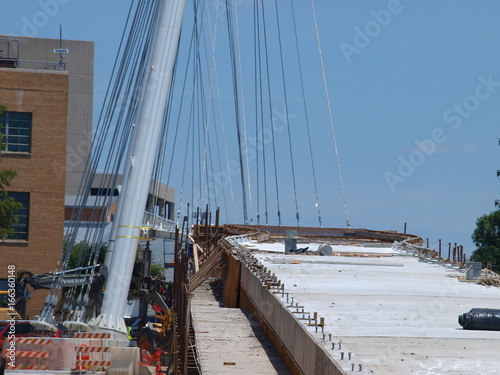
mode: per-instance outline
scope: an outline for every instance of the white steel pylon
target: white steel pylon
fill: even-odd
[[[129,160],[127,163],[128,169],[123,175],[128,177],[123,183],[120,212],[118,220],[113,252],[110,260],[108,277],[101,314],[89,324],[94,327],[116,331],[126,335],[126,327],[123,319],[139,237],[153,169],[173,74],[185,5],[186,0],[159,0],[155,23],[155,33],[151,46],[150,60],[146,68],[145,77],[135,123],[134,139],[131,139],[127,156]]]

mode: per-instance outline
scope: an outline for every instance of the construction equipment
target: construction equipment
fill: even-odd
[[[172,282],[167,282],[162,278],[151,276],[151,258],[150,241],[147,241],[143,254],[142,270],[141,275],[138,281],[139,289],[136,294],[139,299],[139,316],[142,322],[144,322],[137,335],[137,345],[140,349],[142,362],[146,363],[155,361],[158,350],[163,354],[164,348],[170,347],[171,341],[174,316],[172,309]],[[152,307],[158,322],[146,322],[146,318],[148,314],[148,306]],[[154,237],[149,237],[150,240],[154,240]]]
[[[90,285],[92,289],[95,302],[98,305],[102,299],[102,290],[108,273],[107,268],[104,264],[99,264],[95,266],[82,267],[65,271],[35,275],[28,271],[20,271],[17,276],[15,283],[15,309],[21,316],[25,316],[26,304],[27,301],[35,290],[42,289],[60,288],[86,285]],[[31,286],[32,290],[29,290],[28,286]]]

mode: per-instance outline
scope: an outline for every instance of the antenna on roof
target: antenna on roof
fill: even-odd
[[[60,24],[60,38],[59,49],[54,49],[54,53],[59,53],[60,55],[59,66],[59,70],[62,71],[64,70],[63,54],[65,53],[69,53],[69,50],[67,49],[63,49],[62,46],[62,24]]]

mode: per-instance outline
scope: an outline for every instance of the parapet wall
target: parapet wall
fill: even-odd
[[[294,374],[338,375],[346,374],[325,349],[307,330],[303,323],[289,311],[275,294],[262,285],[261,279],[252,272],[246,265],[242,262],[240,282],[242,307],[249,307],[260,320],[264,330],[275,346],[290,370]]]

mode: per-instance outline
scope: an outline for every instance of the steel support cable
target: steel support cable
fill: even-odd
[[[211,109],[211,116],[213,119],[214,127],[213,125],[214,135],[212,138],[216,152],[218,172],[214,173],[213,169],[216,165],[215,161],[212,165],[212,176],[215,198],[215,207],[218,208],[223,206],[227,222],[229,220],[228,209],[229,205],[227,199],[225,186],[223,186],[222,173],[224,169],[223,168],[220,147],[218,129],[218,123],[216,115],[215,105],[214,90],[218,91],[217,66],[215,56],[215,48],[212,48],[212,55],[213,67],[211,75],[215,78],[213,80],[211,76],[211,98],[208,104]],[[223,205],[219,205],[217,201],[217,195],[219,191],[222,192]],[[216,32],[212,33],[211,27],[209,26],[210,35],[210,40],[214,40],[214,45],[216,42]],[[210,13],[207,9],[208,25],[211,25]],[[217,8],[216,19],[220,18],[219,17]],[[208,61],[208,56],[205,57]],[[214,26],[215,29],[218,26]],[[207,60],[207,66],[209,65]]]
[[[192,165],[192,179],[191,183],[193,195],[191,200],[194,204],[194,192],[195,182],[194,178],[196,169],[195,168],[194,160],[196,156],[196,151],[195,147],[196,134],[198,141],[198,150],[200,149],[199,138],[199,127],[195,127],[196,119],[196,103],[197,83],[198,65],[197,50],[199,42],[197,19],[198,16],[196,8],[197,8],[196,2],[193,3],[194,9],[194,28],[193,26],[194,40],[193,66],[192,79],[193,89],[191,99],[191,110],[190,119],[193,123],[192,157],[193,160]],[[199,195],[198,199],[201,205],[202,197],[202,190],[200,189]],[[197,178],[198,182],[202,181],[201,170],[200,168],[200,174]],[[197,165],[200,166],[201,164],[201,160],[198,160]]]
[[[172,81],[169,91],[168,100],[163,122],[163,126],[160,138],[160,145],[159,145],[157,162],[155,162],[154,182],[154,186],[153,190],[155,199],[153,203],[155,208],[159,199],[159,192],[164,172],[164,165],[166,157],[166,152],[170,128],[169,126],[172,114],[173,100],[176,82],[176,74],[178,66],[178,56],[177,54],[175,61],[173,70]],[[178,119],[175,129],[174,139],[172,149],[172,156],[171,154],[169,169],[167,174],[166,189],[163,207],[163,219],[170,220],[170,218],[167,218],[166,206],[165,204],[170,184],[170,176],[179,126],[179,121]],[[183,101],[181,95],[181,109]],[[159,224],[163,224],[161,220]],[[180,109],[179,111],[179,117],[180,115]]]
[[[101,131],[100,136],[98,139],[97,143],[94,143],[95,147],[93,149],[94,160],[99,160],[101,156],[104,147],[106,135],[108,134],[111,124],[112,118],[110,114],[114,113],[114,111],[116,104],[118,92],[122,89],[118,85],[108,98],[110,98],[108,102],[107,111],[105,114],[104,122],[101,127],[104,131]],[[87,190],[82,194],[84,197],[84,202],[86,202],[93,177],[97,168],[97,164],[96,162],[87,175],[89,184],[83,185],[83,189]],[[117,82],[120,83],[123,68],[123,64],[117,71]],[[142,24],[142,19],[137,17],[138,13],[140,16],[140,11],[138,8],[134,22],[134,24]],[[100,202],[98,197],[94,206],[94,211],[97,204],[99,207],[106,206],[106,202]],[[110,156],[113,154],[112,149],[108,156],[108,160],[106,165],[109,165]],[[85,240],[87,241],[91,241],[89,237],[91,234],[87,232]],[[130,38],[125,49],[125,54],[130,46]],[[102,185],[98,188],[103,189]],[[112,143],[112,147],[114,147],[114,143]],[[114,139],[118,138],[115,135]]]
[[[217,73],[216,76],[217,92],[218,98],[219,108],[221,128],[224,147],[225,153],[226,165],[227,181],[228,181],[231,200],[232,213],[234,218],[234,222],[237,222],[235,197],[230,166],[228,149],[227,142],[227,138],[223,113],[222,108],[221,98],[220,91],[220,87],[218,82]],[[229,216],[227,213],[227,217],[229,221]],[[221,174],[223,170],[221,166]]]
[[[107,110],[113,114],[118,112],[118,116],[114,123],[117,124],[115,130],[108,153],[108,157],[104,169],[106,178],[98,188],[109,192],[108,196],[111,202],[113,196],[112,192],[117,183],[118,171],[124,158],[137,107],[137,97],[138,87],[142,86],[144,67],[147,57],[149,49],[149,44],[151,40],[151,26],[155,7],[151,8],[150,4],[142,3],[142,9],[138,9],[138,16],[134,22],[134,26],[131,31],[128,49],[124,51],[121,67],[116,82],[116,92],[119,93],[115,98],[116,102],[111,102]],[[120,105],[120,109],[116,110],[118,105]],[[104,227],[104,220],[101,220]],[[111,121],[114,119],[110,117]]]
[[[121,60],[126,62],[122,65],[121,70],[125,64],[125,74],[118,73],[118,77],[122,76],[122,78],[119,78],[115,81],[118,83],[116,87],[118,92],[122,92],[124,89],[126,93],[130,88],[131,83],[133,79],[131,78],[136,76],[133,71],[131,72],[126,66],[131,60],[125,49],[125,59]],[[125,146],[127,143],[127,129],[130,129],[132,125],[133,111],[132,109],[129,111],[127,111],[127,119],[123,120],[123,111],[121,111],[118,120],[117,118],[117,123],[124,122],[124,129],[121,143],[124,145],[116,152],[119,156],[115,159],[115,163],[120,164],[120,160],[125,151]],[[96,245],[97,246],[95,250],[99,250],[102,242],[102,236],[103,230],[95,229],[93,237],[91,240],[92,234],[87,231],[85,240]],[[84,314],[85,307],[88,301],[88,295],[91,289],[87,288],[87,292],[83,291],[80,293],[80,297],[78,301],[81,307],[75,310],[77,315]],[[110,170],[115,171],[114,177],[111,177],[107,180],[109,181],[107,185],[103,182],[98,189],[103,189],[103,185],[107,191],[111,192],[116,184],[116,171],[118,170],[118,166]],[[111,157],[114,153],[114,149],[116,145],[116,141],[111,144],[111,148],[108,153],[108,159],[106,163],[105,171],[109,171],[109,167],[112,162],[112,158]],[[115,111],[116,103],[112,103],[115,99],[111,99],[109,107],[113,107],[111,112],[108,107],[108,112],[114,113]],[[136,62],[138,61],[145,61],[139,57],[131,66],[137,67],[141,65]],[[97,221],[103,224],[99,226],[103,229],[105,225],[104,217],[102,217]],[[135,43],[134,41],[134,37],[129,38],[129,46]],[[131,96],[128,94],[124,94],[125,99],[121,98],[123,107],[123,101],[127,101],[127,97]],[[127,88],[123,88],[123,80],[128,80]],[[94,260],[95,262],[98,255],[98,251],[94,251]],[[106,208],[106,204],[98,204],[97,199],[95,204],[100,207],[105,206]],[[145,24],[142,20],[144,17],[141,19],[139,17],[139,25]],[[141,31],[139,34],[142,35],[149,35]],[[116,136],[111,139],[117,140],[119,136]],[[138,10],[135,15],[140,14],[140,10]],[[109,197],[112,197],[112,193],[108,193]],[[143,50],[149,50],[146,46]],[[89,259],[89,263],[91,263],[93,259]],[[108,175],[112,176],[112,172]],[[132,49],[136,48],[132,46]],[[119,132],[115,133],[119,135]],[[140,54],[140,51],[137,52]],[[110,180],[113,179],[113,182]],[[142,54],[144,55],[144,51]]]
[[[278,220],[278,225],[281,226],[282,224],[281,220],[280,203],[279,190],[278,177],[277,166],[275,134],[273,118],[272,109],[272,102],[270,80],[269,58],[269,54],[267,40],[267,29],[266,24],[265,13],[264,0],[261,0],[262,18],[264,42],[265,57],[266,65],[267,85],[270,116],[271,128],[272,149],[274,170],[275,183],[276,195],[276,200]]]
[[[256,83],[258,83],[258,95],[257,93],[257,88],[255,96],[259,98],[259,102],[256,99],[256,127],[258,122],[260,112],[260,119],[261,143],[258,142],[259,138],[258,133],[256,137],[258,145],[257,150],[262,149],[262,157],[263,173],[264,185],[263,183],[265,210],[265,225],[269,225],[268,206],[267,179],[266,154],[264,144],[265,140],[264,123],[264,113],[263,94],[262,71],[261,40],[260,31],[259,2],[256,0],[254,8],[254,41],[255,39],[254,47],[256,64],[255,65],[258,69],[256,72]],[[260,105],[260,111],[257,110],[259,103]],[[257,189],[259,189],[259,183],[257,183]]]
[[[216,210],[219,206],[217,196],[217,192],[215,188],[214,171],[214,163],[212,153],[212,149],[210,140],[210,136],[208,136],[208,153],[210,170],[211,170],[213,192],[212,197],[213,195],[214,206]],[[208,199],[210,199],[210,195],[209,193],[210,189],[210,185],[211,184],[207,183],[207,191],[209,196]]]
[[[219,101],[220,99],[220,93],[218,89],[218,81],[215,54],[215,47],[216,45],[219,13],[219,8],[217,7],[215,18],[216,22],[214,26],[214,33],[212,33],[210,13],[207,8],[206,12],[208,19],[210,38],[212,42],[212,69],[210,79],[210,97],[208,105],[210,106],[212,113],[214,124],[215,140],[216,144],[217,158],[220,170],[221,174],[223,170],[219,144],[219,137],[217,129],[217,120],[215,114],[215,108],[213,96],[213,81],[215,76],[215,86],[219,95]],[[225,189],[222,184],[220,188],[223,194],[224,208],[227,221],[229,217],[227,210],[228,206]],[[213,163],[212,166],[212,177],[214,189],[218,186],[216,176],[213,172]],[[215,207],[220,207],[217,203],[217,198],[215,195]],[[208,63],[208,56],[206,56],[207,66],[211,66]],[[217,195],[217,190],[215,190],[213,194]],[[210,115],[206,117],[208,122]],[[208,3],[205,4],[208,8]],[[227,154],[227,148],[226,150],[226,156]]]
[[[88,199],[89,191],[93,178],[93,172],[95,169],[95,163],[91,166],[91,157],[86,162],[86,163],[84,177],[81,182],[77,197],[76,206],[80,206],[80,210],[76,212],[76,217],[74,214],[72,218],[75,224],[72,228],[69,229],[69,236],[66,237],[69,242],[65,243],[68,248],[64,261],[66,264],[69,257],[76,238],[76,234],[80,225],[83,213],[83,209]],[[108,130],[107,123],[102,128],[101,134],[93,144],[92,151],[94,151],[92,155],[99,157],[99,153],[104,143],[105,135]],[[107,89],[105,100],[111,96],[110,87]],[[120,45],[119,51],[121,49],[125,35],[125,28]],[[127,25],[129,20],[133,6],[132,4],[129,10],[129,15],[127,19]],[[99,120],[102,118],[104,112],[104,108],[103,106]],[[113,75],[115,71],[115,66],[113,69]]]
[[[195,132],[193,119],[194,107],[194,90],[193,90],[190,97],[191,98],[188,112],[189,116],[187,123],[188,125],[188,133],[186,137],[186,144],[184,148],[184,160],[183,171],[181,181],[181,188],[179,196],[179,205],[177,215],[176,225],[180,226],[181,213],[183,204],[186,173],[188,170],[187,166],[188,158],[188,151],[191,150],[191,168],[189,168],[191,175],[191,188],[190,190],[191,196],[188,201],[194,202],[194,175],[195,171],[194,164],[194,136]],[[195,30],[196,26],[196,22],[194,22],[191,32],[191,36],[188,55],[182,92],[182,98],[181,103],[184,103],[185,90],[187,86],[189,69],[192,59],[194,62],[194,49],[196,33]],[[189,202],[186,206],[186,212],[185,216],[189,216]],[[181,113],[179,111],[177,127],[179,126]],[[192,128],[193,136],[190,135]],[[171,167],[169,171],[173,171]]]
[[[291,164],[292,176],[296,214],[297,226],[300,226],[300,217],[298,203],[297,188],[296,181],[294,160],[293,155],[293,150],[290,125],[289,117],[288,98],[286,86],[285,72],[284,68],[283,53],[283,47],[281,37],[281,30],[279,17],[278,12],[278,5],[277,0],[275,0],[275,11],[278,33],[278,38],[280,58],[281,70],[281,75],[283,87],[284,100],[285,104],[285,114],[287,129],[289,148]]]
[[[160,187],[164,169],[164,163],[169,132],[170,128],[169,124],[173,113],[172,108],[173,99],[177,80],[177,74],[179,55],[177,55],[174,66],[174,72],[172,78],[172,84],[170,88],[169,96],[166,113],[165,112],[164,125],[161,137],[161,145],[158,153],[160,162],[155,163],[157,169],[154,174],[156,183],[156,188],[154,191]],[[180,124],[180,118],[184,102],[184,96],[186,87],[189,62],[186,66],[183,82],[182,91],[180,98],[180,107],[177,113],[177,117],[174,135],[172,143],[170,158],[170,162],[168,167],[166,184],[167,188],[167,193],[170,185],[170,179],[173,168],[173,164],[177,142],[178,135]],[[192,42],[190,46],[188,54],[188,63],[190,59],[192,48]],[[156,194],[155,201],[158,199],[158,194]],[[181,42],[181,38],[179,38],[179,45]],[[166,218],[166,211],[164,215]],[[191,42],[193,39],[191,36]]]
[[[242,148],[243,136],[241,126],[241,122],[239,104],[239,95],[238,78],[236,64],[236,56],[232,21],[232,8],[229,0],[226,0],[226,17],[228,30],[228,34],[232,72],[233,83],[235,112],[236,119],[237,137],[239,152],[239,158],[240,174],[242,190],[242,199],[243,207],[244,223],[248,225],[247,199],[246,192],[243,146]]]
[[[197,152],[199,159],[198,165],[200,166],[198,183],[200,184],[200,192],[199,203],[203,205],[204,201],[203,192],[205,188],[205,172],[207,175],[207,182],[208,180],[208,170],[206,167],[206,160],[204,152],[201,151],[205,149],[207,141],[204,128],[206,116],[203,83],[203,65],[201,62],[201,31],[204,17],[203,16],[204,8],[199,6],[199,0],[195,4],[195,37],[194,70],[194,89],[196,101],[196,121],[198,133],[197,136],[198,145]],[[198,9],[202,9],[199,15]],[[206,202],[209,203],[208,197]],[[207,198],[209,193],[207,190]]]
[[[117,75],[118,92],[123,91],[124,81],[128,81],[125,87],[125,98],[130,98],[129,90],[133,87],[133,82],[137,83],[136,76],[138,75],[133,71],[127,76],[127,72],[130,66],[135,67],[141,66],[140,62],[141,58],[149,48],[148,48],[152,33],[141,30],[135,33],[132,30],[132,44],[132,50],[138,51],[132,54],[132,59],[125,49],[126,64],[121,66]],[[131,127],[134,111],[127,112],[126,119],[121,110],[116,123],[124,122],[125,126],[123,128],[119,146],[116,148],[116,141],[112,141],[112,148],[108,154],[105,171],[108,171],[112,160],[113,150],[116,149],[118,155],[115,159],[115,164],[111,171],[117,171],[122,157],[125,152],[128,136]],[[93,235],[88,231],[86,235],[86,242],[91,243],[89,260],[87,266],[97,263],[97,259],[102,243],[102,236],[106,221],[102,216],[97,221],[101,225],[98,225]],[[83,286],[78,301],[80,306],[75,309],[75,313],[79,318],[84,314],[91,290],[90,286]],[[149,14],[143,13],[135,24],[142,25],[150,25],[154,16],[149,9],[157,9],[154,7],[143,7]],[[116,184],[116,172],[108,179],[108,183],[102,182],[98,189],[105,189],[111,192]],[[115,96],[110,102],[108,108],[108,112],[115,113],[116,107],[118,103],[119,96]],[[143,40],[145,41],[135,47],[134,44],[137,44],[137,35],[144,35]],[[99,207],[107,207],[109,203],[97,204],[97,199],[95,204]],[[118,140],[119,131],[115,130],[115,135],[114,140]],[[110,193],[106,195],[110,198],[114,194]],[[142,14],[139,8],[137,14]]]
[[[210,179],[209,171],[210,169],[210,160],[206,157],[209,156],[209,133],[205,127],[207,114],[207,104],[205,99],[205,95],[203,77],[201,60],[198,65],[198,91],[199,95],[197,96],[198,100],[197,102],[199,108],[197,112],[198,120],[198,127],[200,134],[199,141],[200,139],[200,146],[198,150],[202,164],[201,174],[202,180],[200,186],[200,191],[206,191],[206,195],[203,202],[211,207],[211,196],[209,183]]]
[[[190,145],[191,155],[191,169],[190,167],[191,173],[191,197],[190,201],[194,203],[195,201],[194,191],[195,181],[195,175],[196,171],[195,166],[195,160],[196,156],[195,147],[196,134],[195,121],[194,119],[195,115],[195,90],[192,90],[191,101],[188,124],[193,127],[192,128],[191,147]],[[193,67],[195,64],[193,56]],[[193,88],[194,86],[194,78],[193,80]],[[189,212],[187,212],[187,216],[189,216]],[[200,179],[198,175],[198,182]],[[199,166],[199,160],[198,163]]]
[[[159,138],[157,153],[157,158],[155,159],[149,191],[152,193],[150,208],[152,208],[152,212],[146,213],[147,217],[147,223],[154,226],[159,225],[162,227],[163,223],[160,218],[165,209],[165,203],[164,201],[162,207],[159,206],[161,187],[161,183],[165,158],[166,139],[168,138],[169,129],[167,125],[168,114],[171,103],[172,86],[170,85],[166,108],[162,122],[162,126]],[[157,205],[160,209],[157,215],[156,211]],[[172,84],[173,82],[173,76],[172,78]]]
[[[192,126],[192,134],[191,139],[186,140],[191,142],[190,146],[191,158],[191,166],[190,170],[191,174],[191,195],[190,202],[195,203],[194,191],[195,181],[194,182],[195,168],[195,142],[196,132],[195,125],[193,117],[194,115],[194,89],[191,98],[191,103],[189,115],[189,119],[188,123],[191,129]],[[185,216],[189,216],[189,212],[187,212]]]
[[[217,67],[216,62],[214,65],[216,85],[217,91],[217,96],[219,107],[220,120],[224,146],[226,162],[227,172],[227,177],[229,182],[229,186],[232,204],[234,219],[235,224],[237,221],[235,207],[236,207],[234,195],[234,192],[230,167],[226,133],[223,113],[222,106],[220,91],[220,87],[218,78]],[[229,219],[227,212],[226,213],[227,219]],[[223,170],[221,166],[221,174]],[[225,191],[224,186],[223,187],[223,191]],[[215,110],[214,112],[214,118],[215,116]]]
[[[180,103],[177,116],[175,132],[174,137],[172,144],[172,148],[170,160],[170,164],[168,170],[167,185],[169,185],[172,171],[173,171],[173,164],[174,158],[177,142],[181,119],[181,115],[184,104],[184,99],[187,85],[189,69],[190,62],[193,49],[194,39],[194,30],[192,30],[187,59],[187,62],[185,66],[184,77],[181,92],[180,98]],[[176,226],[180,225],[179,221],[182,204],[183,193],[184,187],[184,178],[186,170],[188,143],[186,143],[185,150],[183,172],[183,176],[181,180],[181,187],[179,199],[179,206],[177,211],[177,215]],[[188,127],[188,135],[185,141],[189,140],[190,127]],[[176,82],[174,79],[174,84]]]
[[[123,73],[119,74],[117,79],[119,92],[123,91],[126,93],[120,96],[122,110],[119,111],[119,115],[116,121],[117,124],[123,123],[123,130],[117,149],[116,147],[119,132],[116,132],[112,144],[115,148],[118,156],[114,158],[114,166],[111,156],[114,152],[111,149],[108,154],[108,159],[104,172],[111,171],[108,175],[113,176],[106,187],[111,193],[116,185],[117,172],[125,153],[130,135],[137,106],[137,101],[136,88],[142,86],[142,82],[143,74],[137,74],[137,68],[140,72],[144,72],[144,65],[149,49],[149,43],[151,39],[151,26],[145,32],[141,25],[147,25],[151,25],[154,14],[151,10],[157,9],[149,4],[144,3],[143,8],[142,15],[135,24],[140,26],[131,31],[131,44],[132,58],[125,50],[125,64],[122,65]],[[85,295],[79,299],[81,306],[80,311],[75,312],[79,316],[84,314],[88,301],[90,290],[89,286]],[[115,113],[117,103],[112,105],[111,113]],[[97,243],[100,249],[101,241],[93,240],[92,242]],[[141,14],[141,10],[138,10],[137,14]],[[128,107],[123,111],[124,105]],[[98,257],[97,251],[94,256]]]
[[[217,40],[218,22],[218,17],[219,7],[216,7],[216,13],[213,38],[210,34],[211,48],[211,64],[207,64],[207,66],[210,66],[208,96],[206,108],[207,112],[205,117],[204,146],[204,155],[203,159],[204,163],[203,166],[205,167],[207,150],[209,147],[209,129],[211,113],[212,108],[211,103],[213,99],[213,84],[215,61],[215,52]],[[209,190],[209,183],[208,181],[209,177],[207,168],[207,193],[210,197]],[[212,172],[212,186],[216,187],[213,180],[214,177],[213,170],[213,165],[211,166]],[[217,207],[217,198],[218,197],[214,196],[215,203],[215,207]],[[209,21],[208,26],[211,32],[210,22]],[[205,49],[206,52],[206,44],[204,42]],[[207,9],[208,18],[209,17],[209,13]],[[216,193],[214,190],[214,195]],[[203,40],[205,42],[204,37]]]
[[[192,122],[188,121],[188,132],[186,138],[186,144],[184,148],[184,162],[182,170],[181,185],[181,187],[179,199],[179,205],[177,213],[177,218],[176,225],[179,226],[180,222],[179,223],[181,211],[183,199],[184,186],[184,182],[187,169],[187,164],[188,158],[187,156],[189,148],[189,144],[191,128],[191,123]],[[186,216],[188,216],[190,212],[186,212]]]
[[[239,72],[239,76],[241,91],[241,106],[242,110],[243,130],[245,150],[245,156],[247,172],[248,198],[249,208],[249,212],[251,224],[253,224],[253,210],[252,197],[251,180],[249,160],[248,144],[246,119],[245,106],[244,89],[243,82],[243,72],[241,60],[241,52],[240,41],[239,28],[238,7],[234,6],[234,10],[236,26],[236,32],[237,52]]]
[[[253,23],[254,33],[253,37],[254,61],[254,86],[255,108],[255,121],[256,157],[256,192],[257,204],[256,202],[257,210],[257,225],[260,225],[260,191],[259,150],[258,143],[259,138],[258,123],[259,118],[258,99],[259,98],[258,91],[258,79],[257,79],[259,75],[257,59],[257,20],[256,9],[254,5],[253,19]]]
[[[200,100],[199,95],[201,91],[199,87],[201,78],[200,67],[200,57],[199,53],[200,37],[200,28],[198,20],[200,16],[198,11],[199,7],[199,1],[195,1],[193,4],[194,20],[193,30],[194,36],[193,71],[192,84],[193,82],[192,107],[191,106],[192,114],[192,120],[196,126],[196,133],[194,130],[193,135],[197,135],[197,141],[198,145],[196,149],[193,146],[193,155],[197,155],[199,159],[197,164],[199,175],[197,178],[200,188],[198,200],[202,205],[203,197],[203,190],[204,168],[202,165],[201,141],[200,128],[200,118],[201,114],[200,105]],[[193,179],[192,185],[194,188],[195,182]]]
[[[315,204],[317,209],[318,215],[319,225],[322,229],[322,218],[320,208],[316,174],[315,167],[314,159],[312,150],[312,146],[309,119],[305,93],[302,64],[301,61],[299,44],[298,40],[297,29],[293,0],[290,0],[291,7],[295,41],[299,71],[302,95],[305,117],[306,126],[308,138],[309,152],[310,154],[311,166],[315,191],[315,196],[316,200]]]
[[[80,226],[83,210],[83,208],[88,198],[89,188],[92,180],[92,176],[94,176],[87,172],[80,186],[78,196],[76,203],[79,203],[81,207],[80,212],[73,216],[74,225],[68,229],[68,234],[65,238],[65,247],[61,252],[61,256],[59,257],[57,269],[65,269],[76,239],[76,235]],[[93,167],[91,163],[91,159],[90,158],[86,160],[85,171],[92,172]],[[126,30],[130,19],[130,15],[133,8],[133,2],[130,7],[125,29]],[[122,48],[125,32],[124,30],[120,44],[119,52]],[[106,93],[106,98],[108,98],[110,93],[110,85]],[[42,312],[42,317],[46,311],[47,313],[47,303],[44,307],[44,312]],[[93,150],[95,150],[96,142],[93,142]],[[66,254],[63,253],[66,248]],[[52,289],[50,293],[54,293]],[[77,262],[80,263],[81,259]],[[102,116],[103,111],[101,111]]]
[[[133,120],[137,104],[134,95],[136,88],[142,84],[142,75],[137,73],[137,69],[143,67],[144,57],[145,52],[149,43],[150,33],[144,31],[142,25],[151,23],[151,15],[144,14],[134,23],[140,25],[140,29],[134,32],[135,27],[131,31],[131,38],[130,44],[124,52],[124,58],[117,77],[116,96],[108,105],[108,112],[113,114],[118,112],[118,116],[114,123],[123,125],[121,126],[116,126],[112,141],[108,150],[108,157],[104,169],[105,173],[111,177],[101,181],[99,188],[109,192],[108,197],[112,199],[112,192],[117,182],[117,174],[125,154],[126,148],[133,124]],[[110,115],[110,126],[114,118]],[[117,106],[121,104],[119,109],[117,112]],[[145,9],[150,12],[150,7]],[[138,37],[143,38],[140,41]]]
[[[163,224],[160,218],[165,207],[165,202],[162,207],[159,206],[161,189],[161,181],[163,173],[165,146],[164,140],[168,137],[168,129],[165,125],[167,117],[165,112],[163,124],[160,134],[157,154],[158,156],[155,161],[149,190],[151,191],[152,195],[150,208],[152,208],[152,212],[148,213],[146,211],[147,219],[147,223],[154,226]],[[156,211],[156,206],[161,207],[157,215]]]
[[[220,171],[219,173],[219,177],[213,176],[214,183],[214,187],[219,186],[222,192],[224,205],[224,210],[226,218],[226,222],[229,222],[228,206],[229,206],[226,195],[226,191],[222,177],[223,166],[222,161],[220,149],[218,139],[219,141],[219,136],[217,126],[214,126],[215,137],[217,156],[218,166]],[[214,119],[214,123],[216,123],[215,112],[215,105],[212,101],[211,105],[214,107],[212,108]]]
[[[208,173],[205,163],[204,155],[202,151],[205,147],[205,141],[206,143],[204,127],[205,124],[204,96],[202,74],[200,57],[199,52],[199,43],[196,55],[196,62],[197,62],[195,70],[196,74],[196,79],[195,92],[197,93],[196,98],[196,110],[197,140],[198,144],[197,149],[197,153],[199,160],[198,164],[199,168],[199,180],[197,181],[200,187],[200,204],[209,204],[208,198],[206,201],[203,193],[205,190],[205,173]]]
[[[190,119],[187,123],[188,123],[188,128],[187,126],[188,132],[186,138],[186,143],[184,149],[184,153],[181,183],[181,187],[179,197],[179,202],[178,206],[177,215],[176,225],[179,226],[181,222],[179,222],[182,209],[183,201],[184,186],[185,178],[187,170],[188,154],[188,150],[190,149],[189,145],[191,129],[192,123]],[[169,171],[169,175],[172,169],[172,165]],[[191,173],[193,173],[193,166],[191,169]],[[185,215],[190,215],[187,211]],[[193,195],[190,200],[193,201]],[[192,156],[192,163],[194,159]],[[191,193],[194,191],[191,189]],[[192,111],[189,115],[191,116]]]
[[[159,139],[160,139],[157,154],[158,156],[155,161],[152,176],[150,190],[152,193],[152,197],[151,208],[152,206],[151,218],[147,221],[151,220],[150,225],[157,226],[163,226],[162,215],[166,213],[165,208],[165,204],[167,191],[165,192],[165,196],[161,207],[159,203],[160,199],[161,189],[166,149],[166,140],[168,137],[169,129],[167,125],[168,114],[171,98],[169,93],[169,98],[166,106],[167,108],[164,115],[163,124]],[[159,212],[156,214],[156,207],[159,206]],[[169,90],[170,94],[172,91],[172,85]],[[168,184],[167,189],[168,191]]]
[[[322,72],[324,85],[325,94],[328,108],[329,117],[331,128],[335,153],[338,172],[341,189],[342,194],[347,227],[350,228],[350,223],[348,213],[344,187],[341,170],[336,138],[333,120],[331,105],[330,101],[323,58],[318,28],[314,0],[311,0],[311,4],[315,28],[317,42]]]

